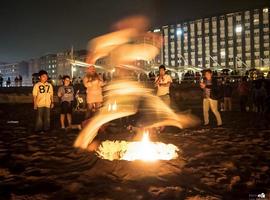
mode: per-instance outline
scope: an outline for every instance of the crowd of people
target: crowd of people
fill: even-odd
[[[4,77],[3,79],[2,75],[0,75],[0,87],[5,87],[3,86],[10,87],[12,86],[17,87],[22,87],[22,85],[23,79],[21,75],[19,75],[15,77],[13,82],[15,83],[13,84],[12,85],[12,81],[10,77],[7,77],[6,81],[4,83]]]
[[[261,79],[249,81],[247,77],[242,77],[241,82],[232,82],[229,76],[218,77],[209,68],[203,72],[198,85],[202,89],[203,103],[203,109],[204,125],[209,126],[209,110],[212,111],[216,119],[217,128],[223,125],[223,124],[220,112],[227,112],[239,110],[242,112],[256,112],[264,114],[269,112],[270,98],[269,83],[266,79]],[[72,126],[72,112],[74,109],[74,101],[77,101],[76,108],[78,108],[78,104],[83,102],[81,97],[82,102],[78,102],[78,93],[75,93],[74,87],[78,84],[83,84],[86,92],[86,109],[85,120],[89,119],[102,107],[103,99],[103,86],[113,79],[111,75],[107,76],[103,74],[98,74],[94,66],[90,66],[85,76],[77,82],[69,76],[65,76],[61,77],[62,84],[58,89],[57,96],[59,97],[61,110],[60,119],[60,123],[62,130]],[[37,110],[36,124],[35,129],[37,132],[50,130],[50,109],[54,107],[53,100],[53,85],[48,82],[48,75],[46,71],[42,70],[39,73],[39,82],[34,85],[33,89],[34,105],[34,109]],[[156,95],[170,107],[171,101],[170,88],[173,82],[172,77],[166,73],[166,69],[164,65],[160,65],[158,74],[151,73],[143,78],[151,82],[154,87],[156,87]],[[232,106],[235,101],[239,101],[239,109]],[[132,72],[131,76],[136,80],[135,76]]]
[[[240,110],[242,112],[253,112],[258,113],[262,115],[267,115],[270,111],[270,80],[262,78],[254,80],[250,79],[246,76],[242,77],[240,82],[233,82],[230,80],[230,76],[218,77],[213,76],[212,70],[205,70],[203,78],[200,84],[200,86],[203,90],[204,95],[203,106],[204,119],[205,125],[209,125],[208,114],[209,106],[216,117],[217,122],[217,126],[221,126],[222,122],[219,111],[236,111]],[[233,100],[235,102],[239,102],[239,108],[233,108],[232,104]]]

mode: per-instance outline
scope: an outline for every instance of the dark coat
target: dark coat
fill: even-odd
[[[222,94],[222,90],[220,86],[218,84],[217,79],[213,78],[212,79],[212,84],[210,85],[206,85],[206,88],[210,89],[210,98],[214,100],[217,100],[221,99],[223,95]]]

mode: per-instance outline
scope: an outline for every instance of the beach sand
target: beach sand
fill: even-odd
[[[224,124],[223,128],[214,128],[214,123],[209,127],[200,126],[193,128],[181,130],[174,128],[166,128],[164,132],[156,136],[156,140],[166,143],[171,143],[177,146],[182,150],[182,154],[179,158],[169,161],[145,162],[139,161],[131,162],[118,160],[112,161],[99,159],[94,152],[89,152],[74,148],[73,144],[80,130],[60,131],[58,109],[53,109],[51,122],[53,129],[49,132],[41,134],[33,132],[34,118],[34,112],[31,104],[0,104],[0,124],[1,128],[0,141],[0,199],[25,199],[29,200],[62,199],[68,199],[72,200],[83,199],[89,200],[94,199],[104,200],[115,199],[186,199],[191,200],[206,199],[210,200],[221,199],[249,199],[263,192],[269,199],[270,191],[270,130],[266,128],[261,117],[257,114],[249,113],[243,114],[239,112],[222,113]],[[130,137],[130,133],[117,123],[116,125],[101,135],[103,139],[116,139]],[[196,115],[201,117],[201,102],[194,102],[182,108],[188,108]],[[74,118],[75,123],[79,123],[83,118],[83,114],[75,113]]]

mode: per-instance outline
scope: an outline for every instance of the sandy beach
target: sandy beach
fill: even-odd
[[[1,127],[0,142],[0,199],[25,199],[29,200],[62,199],[78,200],[83,199],[96,199],[100,200],[119,199],[186,199],[190,200],[205,199],[211,200],[222,199],[251,199],[263,192],[269,199],[270,195],[270,171],[269,167],[270,159],[270,131],[260,115],[255,113],[241,113],[237,111],[222,113],[224,124],[223,128],[215,128],[214,124],[208,127],[198,126],[194,128],[180,130],[175,128],[166,128],[164,132],[156,135],[155,140],[176,145],[182,150],[182,154],[176,159],[168,161],[147,162],[139,161],[132,162],[119,160],[111,161],[100,159],[95,153],[80,150],[73,147],[73,143],[80,131],[76,130],[64,131],[59,130],[59,116],[57,108],[53,109],[51,123],[53,128],[49,133],[38,134],[33,132],[34,118],[34,112],[31,104],[0,104],[0,123]],[[119,124],[115,123],[113,127],[109,127],[101,137],[104,139],[130,138],[130,133]],[[191,109],[191,112],[201,118],[201,103],[197,100],[182,105],[182,109]],[[83,118],[83,113],[74,113],[74,123],[79,123]]]

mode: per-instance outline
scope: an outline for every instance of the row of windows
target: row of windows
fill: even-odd
[[[234,28],[228,28],[228,34],[230,37],[233,36],[233,32],[237,33],[235,34],[237,35],[241,35],[243,32],[247,34],[249,33],[251,29],[245,27],[245,29],[242,28],[242,26],[237,26],[233,29]],[[205,38],[207,36],[216,36],[218,35],[216,31],[216,29],[214,32],[210,33],[209,31],[205,30],[204,34]],[[188,34],[186,33],[183,34],[179,29],[179,33],[177,35],[177,39],[180,39],[181,37],[186,38],[188,37]],[[263,26],[263,30],[262,30],[265,34],[269,33],[269,24],[264,24]],[[254,27],[253,31],[255,35],[259,35],[260,30],[259,27]],[[220,33],[221,37],[225,37],[225,29],[221,28],[220,31]],[[197,37],[202,37],[203,33],[203,32],[199,30],[199,31],[196,32]],[[195,31],[191,31],[193,32],[190,32],[191,37],[195,37]],[[174,34],[170,34],[170,39],[174,39],[175,37],[175,35]],[[168,37],[168,35],[163,36],[167,39]]]
[[[241,11],[240,13],[228,14],[225,16],[227,17],[223,16],[218,17],[221,23],[224,24],[225,17],[226,18],[227,18],[229,23],[232,23],[233,19],[233,16],[235,16],[236,20],[237,23],[241,23],[242,15]],[[190,25],[194,27],[195,23],[197,26],[201,26],[203,22],[207,26],[208,26],[210,21],[210,18],[206,18],[202,20],[200,20],[192,21],[188,23],[186,22],[182,24],[183,28],[186,32],[187,28],[187,26]],[[253,14],[254,22],[259,22],[255,19],[259,19],[259,10],[257,9],[255,9]],[[268,18],[269,9],[268,8],[264,8],[263,11],[263,19]],[[249,22],[250,18],[250,12],[248,11],[244,12],[245,20]],[[217,21],[217,17],[212,17],[212,24],[214,24],[215,25]],[[179,25],[178,23],[177,27],[181,27],[180,23]]]
[[[232,66],[242,67],[246,65],[246,64],[250,65],[252,60],[248,59],[244,61],[242,60],[235,61],[235,63],[234,64],[234,60],[230,60],[228,63],[229,66],[234,67]],[[219,64],[215,62],[212,62],[212,66],[217,66],[219,65],[224,66],[226,65],[226,61],[225,60],[221,60],[221,63]],[[255,59],[254,62],[255,62],[255,66],[259,66],[263,63],[262,62],[260,59]],[[173,61],[175,60],[171,61],[172,65],[175,65],[176,62],[180,67],[180,65],[184,66],[184,64],[180,61]],[[210,61],[206,60],[205,61],[204,65],[207,67],[211,66],[210,65]],[[197,61],[198,65],[198,66],[202,66],[203,62],[201,61]],[[195,65],[195,60],[190,60],[191,65]],[[165,60],[165,64],[168,65],[169,65],[168,62],[169,64],[168,60]]]
[[[245,38],[244,40],[240,39],[233,41],[235,40],[227,40],[228,47],[229,46],[234,46],[235,43],[235,46],[242,46],[242,41],[245,42],[245,46],[250,46],[251,42],[251,39],[249,38]],[[176,42],[178,43],[170,42],[171,48],[173,48],[176,46],[181,47],[182,43],[184,48],[189,48],[187,47],[191,46],[191,48],[195,48],[196,44],[195,41],[190,41],[190,43],[186,42],[180,43],[182,42]],[[219,42],[216,40],[212,40],[212,42],[211,42],[208,40],[204,40],[204,45],[206,46],[210,46],[210,45],[214,46],[221,45],[225,46],[226,45],[226,41],[222,40]],[[265,37],[262,44],[264,46],[269,46],[269,38]],[[255,45],[255,46],[259,44],[260,44],[260,38],[258,37],[256,37],[253,41]],[[203,43],[202,40],[197,40],[197,46],[202,46]],[[168,42],[166,45],[165,43],[165,48],[169,47],[168,46]]]
[[[16,67],[15,69],[10,68],[8,69],[2,69],[1,68],[0,73],[4,73],[3,74],[16,72],[17,71]]]

